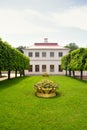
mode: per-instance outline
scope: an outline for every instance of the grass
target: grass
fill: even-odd
[[[35,96],[35,91],[34,87],[33,87],[36,82],[40,81],[43,77],[39,76],[33,76],[31,77],[25,77],[12,79],[10,80],[0,81],[0,130],[87,130],[87,81],[82,81],[74,79],[69,77],[61,76],[51,76],[48,78],[52,80],[57,83],[58,83],[59,87],[57,97],[53,98],[40,98]]]

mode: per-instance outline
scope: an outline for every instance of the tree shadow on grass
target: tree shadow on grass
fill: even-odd
[[[80,78],[74,77],[76,78],[68,76],[66,77],[69,77],[80,82],[86,83],[87,85],[87,80],[82,79],[82,81]]]
[[[20,77],[8,79],[1,81],[0,82],[0,91],[9,87],[12,87],[17,84],[24,80],[29,78],[29,76],[24,76],[26,77]]]
[[[55,98],[63,96],[62,95],[62,93],[60,92],[56,92],[56,97]]]
[[[82,82],[87,84],[87,80],[82,79],[82,81],[80,78],[71,76],[66,76],[64,77],[69,78],[73,80],[78,80],[76,81]]]

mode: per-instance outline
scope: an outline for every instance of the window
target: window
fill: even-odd
[[[46,57],[46,52],[42,52],[42,57]]]
[[[54,65],[50,65],[50,72],[54,72]]]
[[[32,52],[29,52],[28,55],[30,57],[34,56],[33,55]]]
[[[54,57],[54,52],[50,52],[50,57]]]
[[[35,57],[39,57],[39,52],[35,52]]]
[[[46,65],[42,65],[42,72],[46,72]]]
[[[61,57],[63,56],[63,52],[60,52],[58,53],[60,58]]]
[[[35,65],[35,72],[39,72],[39,65]]]
[[[61,65],[58,66],[59,70],[58,68],[59,72],[63,72],[62,71]]]
[[[33,67],[34,66],[30,65],[29,70],[29,72],[32,72],[33,71]]]

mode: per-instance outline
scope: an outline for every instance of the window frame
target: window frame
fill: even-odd
[[[42,70],[42,72],[46,72],[46,68],[48,66],[44,65],[42,65]],[[45,68],[43,68],[44,66],[45,66]]]
[[[28,52],[28,56],[31,57],[33,57],[33,52]]]
[[[58,64],[58,71],[61,72],[63,71],[60,64],[59,66]]]
[[[39,57],[39,52],[35,52],[35,57]]]
[[[54,72],[54,65],[51,64],[50,67],[50,72]]]
[[[31,72],[33,72],[33,65],[30,65],[30,67],[28,71]]]
[[[59,52],[58,55],[60,57],[64,56],[63,55],[63,52]]]
[[[39,72],[39,65],[35,65],[35,72]]]
[[[42,52],[42,57],[46,57],[46,52]]]
[[[50,52],[50,57],[54,57],[54,52]]]

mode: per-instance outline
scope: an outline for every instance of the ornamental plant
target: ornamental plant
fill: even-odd
[[[39,82],[34,85],[37,91],[36,90],[36,95],[40,97],[52,97],[56,96],[56,90],[58,87],[58,85],[52,81],[47,79],[46,79],[44,80],[43,80]]]
[[[49,77],[49,74],[47,73],[43,73],[42,76],[45,77]]]
[[[52,81],[50,80],[45,79],[39,82],[34,85],[35,87],[44,88],[58,88],[58,85]]]

